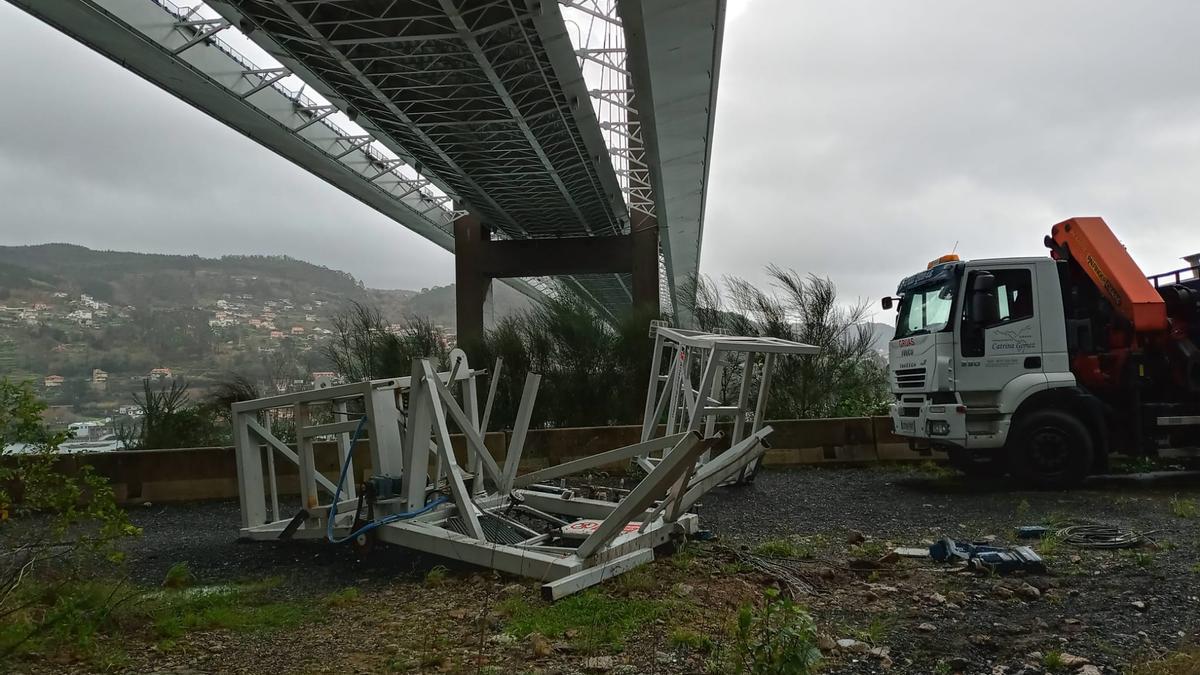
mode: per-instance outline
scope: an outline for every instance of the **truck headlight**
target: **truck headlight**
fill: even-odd
[[[934,436],[945,436],[950,434],[950,426],[947,421],[937,420],[929,420],[927,423],[927,430],[929,435]]]

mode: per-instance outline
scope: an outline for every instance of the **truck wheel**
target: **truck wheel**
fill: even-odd
[[[970,477],[977,478],[995,478],[1001,476],[1005,473],[1005,468],[997,458],[994,452],[983,453],[977,452],[972,452],[957,448],[948,448],[947,453],[947,458],[951,467]]]
[[[1009,441],[1008,453],[1012,475],[1020,482],[1038,488],[1064,488],[1079,484],[1088,475],[1093,459],[1093,442],[1085,426],[1074,416],[1059,410],[1043,410],[1031,413],[1019,420]]]

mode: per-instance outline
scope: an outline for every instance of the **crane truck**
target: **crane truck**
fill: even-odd
[[[1110,453],[1145,456],[1200,450],[1200,262],[1189,257],[1192,266],[1147,278],[1102,218],[1081,216],[1055,224],[1045,240],[1049,256],[966,260],[951,255],[932,260],[924,271],[901,280],[896,297],[883,298],[884,310],[896,309],[896,332],[889,344],[889,380],[894,399],[889,410],[895,432],[916,448],[945,451],[951,464],[968,474],[1010,474],[1020,482],[1039,487],[1067,487],[1106,469]]]

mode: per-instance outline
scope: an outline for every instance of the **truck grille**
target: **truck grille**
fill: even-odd
[[[925,384],[925,368],[911,368],[909,369],[900,369],[895,372],[896,384],[897,388],[923,388]]]

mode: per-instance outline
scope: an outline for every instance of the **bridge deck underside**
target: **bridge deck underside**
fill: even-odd
[[[527,6],[524,0],[226,0],[211,4],[243,29],[252,27],[251,37],[333,102],[356,118],[358,123],[490,227],[501,238],[569,237],[628,233],[628,216],[560,14],[554,4]],[[627,274],[575,279],[591,298],[610,309],[630,303]]]

